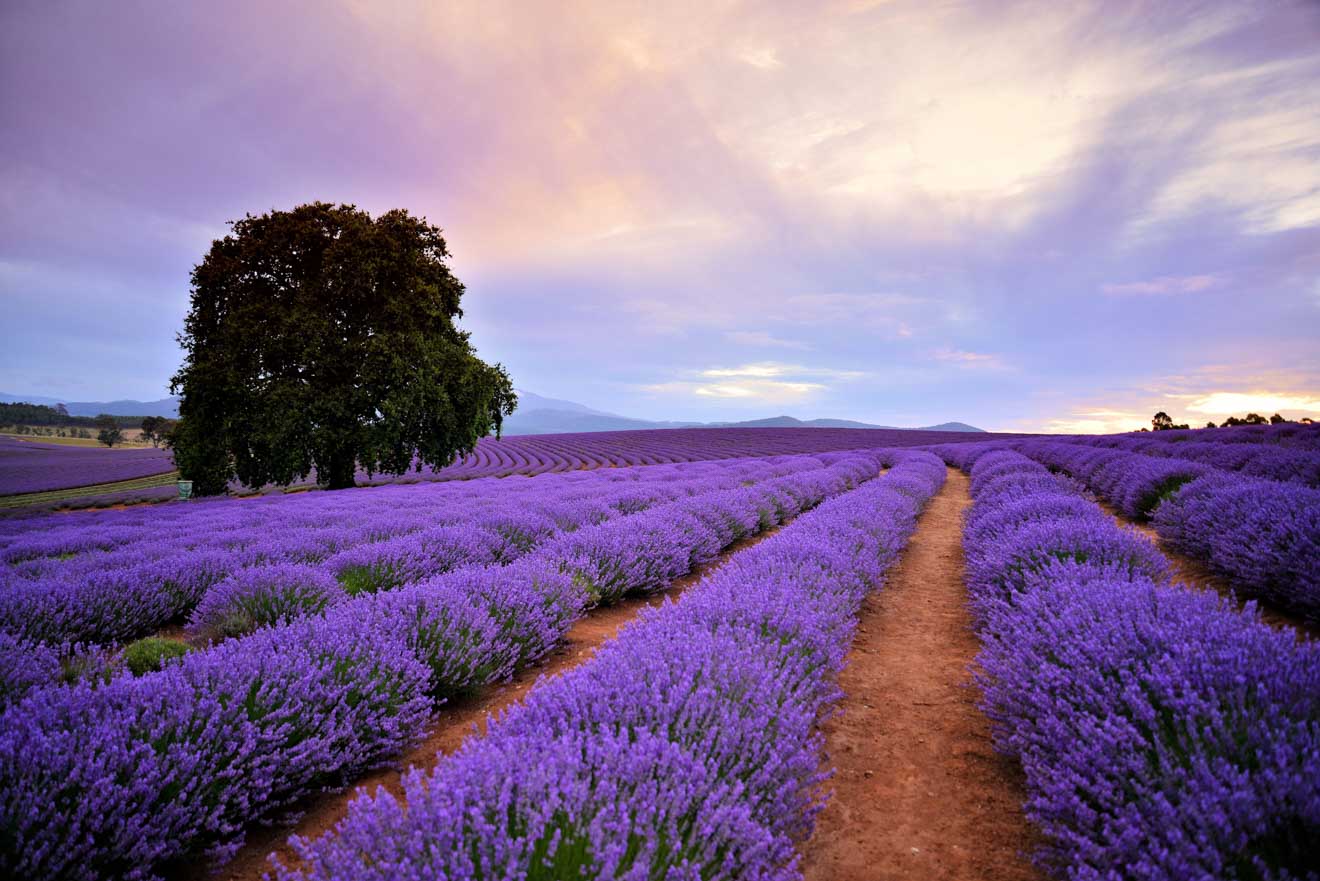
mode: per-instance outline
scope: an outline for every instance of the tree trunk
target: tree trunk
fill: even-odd
[[[328,469],[328,475],[327,488],[332,490],[337,489],[351,488],[355,486],[356,459],[352,452],[337,452],[332,456]]]

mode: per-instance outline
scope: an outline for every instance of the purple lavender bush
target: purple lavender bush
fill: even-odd
[[[14,878],[150,878],[167,861],[236,842],[244,822],[267,813],[309,789],[336,784],[405,746],[428,718],[427,671],[390,630],[351,614],[275,627],[185,657],[157,673],[118,679],[107,685],[36,690],[0,717],[0,871]]]
[[[62,672],[61,655],[54,647],[22,638],[0,631],[0,707],[4,707],[18,699],[34,688],[52,684],[61,678]]]
[[[677,499],[808,470],[825,472],[824,463],[814,458],[794,457],[737,462],[658,467],[641,472],[593,472],[546,479],[544,485],[528,481],[389,489],[367,496],[261,499],[241,505],[202,503],[173,519],[129,512],[31,533],[0,534],[0,552],[11,564],[0,575],[17,589],[0,593],[0,627],[50,642],[124,640],[147,634],[186,615],[214,581],[246,566],[286,562],[312,563],[346,575],[350,588],[379,589],[426,578],[450,568],[515,560],[557,527],[588,525]],[[492,526],[489,531],[458,521],[474,521]]]
[[[295,618],[322,612],[327,608],[346,599],[347,594],[329,574],[312,566],[288,563],[260,565],[241,570],[210,588],[193,612],[188,628],[194,635],[216,640],[246,635],[260,628],[286,622]]]
[[[1087,487],[1112,504],[1128,518],[1147,519],[1162,501],[1172,496],[1182,486],[1215,470],[1210,466],[1182,460],[1149,456],[1112,449],[1100,449],[1064,442],[1030,442],[1018,445],[1022,453],[1057,470],[1061,470],[1083,482]]]
[[[0,716],[0,871],[20,878],[151,878],[172,862],[208,853],[223,856],[240,843],[244,825],[269,815],[308,791],[343,784],[356,772],[395,753],[419,734],[440,700],[499,678],[553,647],[584,608],[585,596],[546,548],[506,567],[466,568],[379,594],[366,594],[330,607],[325,614],[275,625],[185,656],[157,673],[119,678],[103,687],[35,688]],[[865,455],[803,467],[828,472],[829,481],[805,480],[797,493],[840,492],[876,471],[878,457]],[[636,515],[632,545],[620,545],[620,554],[641,554],[675,512],[662,504]],[[700,560],[709,554],[714,530],[693,517],[693,528],[672,532],[675,557]],[[225,541],[233,553],[246,553],[261,541],[254,535],[232,535]],[[733,518],[744,523],[764,500],[753,491]],[[723,479],[705,484],[727,505],[732,498]],[[679,482],[682,504],[701,505],[701,496],[686,494],[695,484]],[[768,491],[782,504],[792,481]]]
[[[335,833],[314,842],[296,842],[307,868],[279,871],[280,879],[671,878],[799,878],[794,842],[808,835],[821,802],[819,716],[838,695],[833,680],[844,660],[861,600],[893,562],[911,531],[923,500],[890,488],[884,477],[819,506],[687,592],[679,602],[649,611],[584,665],[546,683],[430,774],[411,772],[403,803],[383,792],[359,797]],[[930,496],[944,479],[944,468],[934,457],[913,453],[893,470],[922,476]]]
[[[49,491],[122,481],[169,472],[174,469],[172,454],[166,449],[105,449],[26,441],[0,436],[0,496]]]
[[[1320,622],[1320,490],[1228,474],[1207,477],[1190,484],[1158,508],[1153,521],[1158,533],[1175,548],[1205,562],[1242,591]]]
[[[1053,873],[1071,879],[1315,879],[1314,843],[1320,835],[1320,647],[1263,625],[1251,607],[1240,613],[1220,597],[1169,584],[1159,557],[1137,547],[1132,536],[1107,517],[1076,512],[1076,498],[1061,487],[1026,499],[978,492],[964,537],[969,563],[969,582],[983,646],[979,659],[985,710],[992,719],[997,746],[1021,761],[1028,789],[1027,814],[1048,836],[1042,860]],[[1043,565],[1021,567],[1022,548]],[[1033,507],[1050,513],[1035,519]]]
[[[344,550],[328,559],[325,564],[349,594],[373,593],[388,590],[438,574],[468,565],[484,565],[496,562],[500,539],[495,534],[474,526],[442,526]]]

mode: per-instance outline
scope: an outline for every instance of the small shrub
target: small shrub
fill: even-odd
[[[191,647],[179,640],[154,637],[147,637],[126,645],[123,652],[123,663],[135,677],[162,669],[166,663],[191,651]]]
[[[396,575],[392,567],[386,564],[379,565],[351,565],[344,568],[338,573],[337,580],[349,597],[364,594],[372,594],[400,586],[403,582]]]

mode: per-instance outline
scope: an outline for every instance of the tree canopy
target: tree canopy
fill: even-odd
[[[517,401],[504,368],[479,360],[467,333],[456,326],[464,287],[446,265],[449,254],[440,229],[399,209],[375,217],[353,206],[315,203],[237,220],[192,272],[191,307],[178,340],[187,353],[170,389],[181,396],[180,419],[171,438],[177,464],[198,495],[223,492],[232,478],[250,486],[290,483],[315,471],[319,481],[335,489],[354,485],[355,471],[402,473],[414,465],[440,467],[469,452],[513,410]]]
[[[1179,429],[1188,429],[1190,425],[1184,424],[1175,424],[1170,416],[1162,411],[1155,413],[1152,422],[1152,429],[1156,431]]]
[[[108,414],[99,414],[95,420],[99,430],[97,437],[99,442],[111,448],[122,440],[122,432],[116,422],[114,417]]]

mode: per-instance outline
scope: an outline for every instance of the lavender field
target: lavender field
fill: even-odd
[[[1320,0],[1069,0],[1061,3],[976,0],[589,0],[230,0],[226,2],[0,2],[0,337],[0,881],[1320,881]]]
[[[958,432],[869,429],[724,428],[647,430],[481,438],[473,452],[444,467],[415,466],[401,474],[370,473],[359,468],[355,478],[358,485],[377,486],[520,475],[527,476],[583,470],[817,452],[857,448],[898,447],[969,440],[969,435]],[[173,471],[174,465],[169,450],[109,450],[67,447],[0,438],[0,496],[88,487],[87,491],[10,500],[19,513],[53,509],[72,509],[164,501],[178,497],[173,483],[157,486],[99,486]],[[248,487],[234,480],[230,488],[233,493],[244,494],[279,491],[277,486]],[[294,491],[316,487],[314,475],[292,483]]]
[[[850,645],[933,496],[968,492],[956,469],[970,473],[970,503],[962,530],[968,622],[979,641],[976,707],[1000,752],[1024,772],[1025,789],[1008,788],[1037,835],[1035,874],[1073,878],[1311,878],[1320,813],[1320,650],[1310,636],[1320,608],[1320,490],[1297,476],[1320,449],[1320,431],[1296,426],[1263,431],[1221,430],[1193,446],[1174,437],[962,438],[967,442],[800,452],[854,441],[855,434],[783,432],[685,434],[670,446],[606,437],[578,452],[562,438],[528,439],[508,468],[610,461],[611,467],[544,468],[541,473],[23,517],[0,524],[0,864],[9,878],[170,878],[233,862],[235,877],[261,877],[275,848],[278,879],[597,877],[813,878],[832,830],[826,777],[838,734],[820,727],[836,703]],[[458,705],[532,676],[546,663],[565,665],[452,752],[401,770],[396,788],[351,795],[353,781],[410,753]],[[571,663],[556,653],[592,616],[668,590],[694,571],[708,573],[673,602],[645,610],[589,659]],[[1223,589],[1293,616],[1297,629],[1264,624],[1253,607],[1175,580],[1169,554],[1204,563]],[[260,823],[280,823],[294,804],[337,818],[324,826],[284,825],[288,846],[244,843]],[[1274,478],[1226,466],[1270,460]],[[1131,524],[1152,524],[1160,544]]]
[[[0,436],[0,497],[112,483],[171,472],[175,467],[169,451],[158,449],[107,449],[59,445]]]

